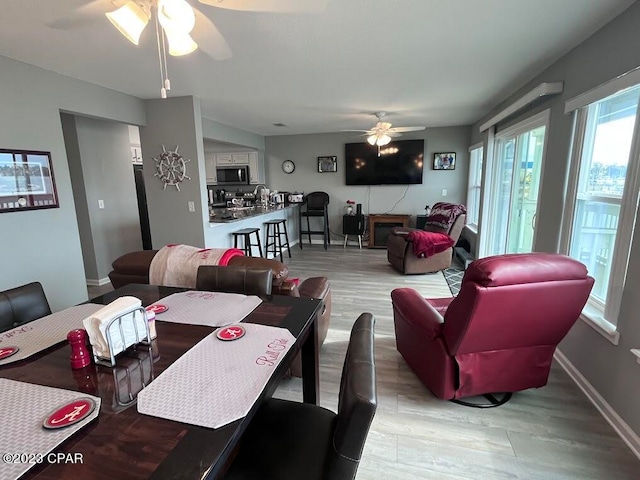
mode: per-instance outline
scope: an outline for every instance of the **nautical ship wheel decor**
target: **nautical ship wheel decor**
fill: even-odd
[[[163,183],[163,190],[166,190],[167,185],[175,186],[178,191],[180,191],[179,184],[185,179],[190,180],[190,177],[186,175],[186,162],[190,162],[190,159],[185,160],[178,152],[179,147],[177,144],[174,151],[167,151],[164,145],[162,145],[163,152],[157,157],[152,158],[156,161],[156,173],[153,175],[158,177]]]

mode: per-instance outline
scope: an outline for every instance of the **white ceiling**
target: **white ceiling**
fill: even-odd
[[[237,128],[264,135],[334,132],[344,129],[370,128],[376,120],[372,113],[381,110],[389,112],[387,119],[396,126],[412,125],[443,126],[472,124],[512,91],[593,33],[632,4],[633,0],[330,0],[324,13],[303,15],[241,12],[211,7],[189,0],[213,21],[227,41],[234,55],[229,60],[215,61],[200,51],[185,57],[169,57],[169,74],[172,84],[171,96],[194,95],[201,99],[203,116]],[[3,0],[0,21],[0,54],[5,56],[145,99],[159,97],[160,79],[154,29],[149,25],[143,34],[139,48],[128,42],[103,16],[70,29],[56,29],[45,26],[89,1],[83,0]],[[198,25],[193,34],[197,42],[200,33]],[[272,126],[280,121],[286,128]]]

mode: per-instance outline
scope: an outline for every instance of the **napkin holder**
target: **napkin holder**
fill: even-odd
[[[139,343],[150,344],[151,340],[148,323],[146,317],[145,309],[141,306],[137,306],[126,310],[121,311],[105,322],[106,326],[105,331],[109,357],[96,355],[94,347],[93,350],[93,355],[95,363],[103,366],[114,367],[116,363],[115,357],[132,346]],[[144,328],[141,328],[136,321],[136,314],[140,314],[144,320]],[[117,338],[121,342],[116,342]]]

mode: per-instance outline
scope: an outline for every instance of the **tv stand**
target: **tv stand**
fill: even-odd
[[[386,248],[387,238],[391,231],[395,227],[409,227],[410,215],[380,214],[369,214],[369,234],[370,238],[368,248]]]

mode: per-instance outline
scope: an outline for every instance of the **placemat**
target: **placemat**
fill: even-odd
[[[189,291],[170,295],[158,301],[153,305],[164,305],[168,307],[167,311],[160,313],[156,313],[156,320],[177,323],[218,327],[240,322],[259,305],[263,302],[259,297],[233,293]]]
[[[36,460],[42,455],[45,461],[48,453],[98,416],[101,402],[100,398],[73,391],[49,387],[0,378],[0,389],[2,401],[0,401],[0,418],[2,418],[2,433],[0,437],[0,451],[3,455],[27,454],[24,459],[33,463],[13,463],[15,456],[4,457],[0,465],[0,478],[4,480],[17,479],[36,464]],[[55,430],[50,430],[43,428],[43,422],[51,413],[64,404],[83,397],[93,399],[97,405],[94,411],[85,419],[73,425]]]
[[[287,351],[295,342],[295,337],[286,329],[255,324],[242,324],[247,333],[241,338],[231,341],[218,340],[215,332],[203,339],[161,374],[146,388],[139,393],[137,407],[140,413],[209,428],[217,428],[243,417],[248,413]]]
[[[25,324],[0,334],[0,349],[4,347],[15,346],[19,347],[19,351],[13,355],[0,361],[1,366],[25,359],[62,341],[66,341],[68,331],[83,328],[83,319],[91,315],[104,307],[103,305],[85,304],[66,309]]]

